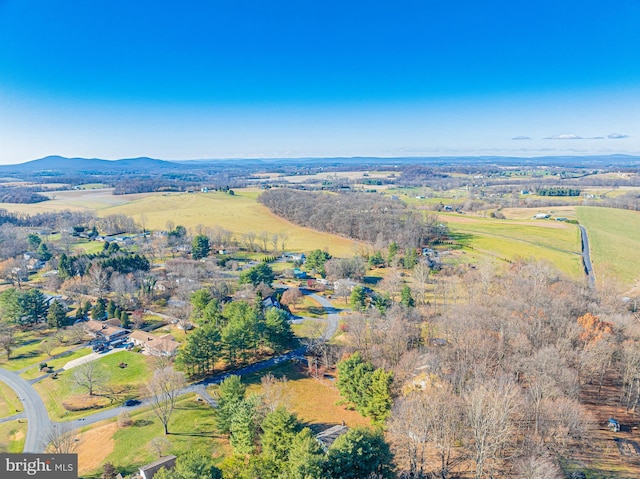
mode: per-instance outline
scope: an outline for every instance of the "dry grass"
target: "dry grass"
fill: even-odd
[[[115,441],[112,437],[118,429],[117,423],[111,423],[94,427],[83,433],[78,436],[79,440],[77,444],[78,464],[78,472],[80,476],[94,471],[104,465],[106,459],[113,451],[115,447]]]
[[[286,364],[249,377],[246,380],[251,383],[248,388],[248,393],[260,393],[262,389],[260,383],[260,378],[270,372],[279,379],[284,376],[288,377],[287,388],[290,402],[289,409],[297,414],[299,419],[306,425],[321,427],[339,424],[343,421],[350,427],[370,424],[370,420],[361,416],[358,412],[348,409],[344,406],[336,404],[342,400],[332,381],[327,378],[316,379],[308,376],[301,367],[290,364]]]

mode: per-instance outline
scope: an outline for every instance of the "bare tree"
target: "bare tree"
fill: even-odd
[[[149,447],[157,454],[159,458],[163,457],[166,453],[171,447],[172,445],[168,438],[164,436],[160,436],[152,439],[149,444]]]
[[[267,231],[263,231],[259,234],[258,238],[262,252],[266,253],[268,252],[269,238],[269,234]]]
[[[424,305],[425,301],[426,291],[430,273],[430,267],[423,261],[421,261],[413,267],[412,276],[414,283],[415,289],[418,294],[418,300],[419,304]]]
[[[12,326],[3,326],[0,330],[0,349],[4,350],[7,357],[7,359],[11,359],[11,354],[14,348],[17,344],[15,337],[15,328]]]
[[[169,434],[168,428],[168,424],[175,407],[176,402],[181,389],[183,388],[186,382],[183,374],[168,367],[163,369],[154,371],[153,375],[147,386],[150,398],[149,398],[152,409],[154,413],[160,420],[164,428],[164,435]]]
[[[512,425],[512,418],[518,403],[518,397],[514,385],[508,382],[487,381],[478,384],[465,395],[467,425],[470,431],[472,440],[471,445],[471,453],[475,466],[475,478],[480,479],[490,462],[497,460],[508,444],[514,440]]]
[[[77,446],[77,442],[69,423],[59,423],[57,424],[53,424],[49,430],[45,432],[42,441],[43,448],[47,453],[60,454],[70,454],[75,452]]]
[[[559,467],[551,458],[546,455],[542,456],[536,455],[532,455],[521,459],[515,463],[515,471],[518,478],[525,479],[560,479],[564,477]]]
[[[285,246],[288,239],[289,238],[288,233],[283,231],[283,232],[278,233],[279,239],[280,241],[281,251],[283,254],[285,250]]]
[[[109,281],[109,275],[108,271],[104,269],[100,264],[94,264],[90,267],[88,275],[92,290],[93,294],[97,296],[102,296],[108,293]]]
[[[299,288],[290,288],[283,292],[280,302],[284,305],[293,305],[294,307],[299,303],[303,296]]]
[[[286,376],[280,379],[276,378],[270,372],[261,378],[262,393],[261,397],[262,401],[262,406],[266,413],[273,412],[280,407],[290,408],[290,392],[288,389],[288,381]]]
[[[396,450],[400,452],[400,456],[407,462],[409,477],[414,477],[420,479],[426,477],[426,455],[428,443],[430,439],[429,432],[429,405],[427,396],[421,392],[416,392],[400,400],[394,408],[389,430],[392,433]]]
[[[108,377],[105,371],[101,368],[93,361],[89,361],[74,368],[74,371],[72,377],[72,383],[81,390],[85,390],[90,396],[95,394],[96,391],[105,386],[108,381]]]

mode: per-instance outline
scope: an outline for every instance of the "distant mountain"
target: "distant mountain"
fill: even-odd
[[[59,156],[46,156],[48,157],[30,161],[16,165],[0,165],[0,173],[7,173],[66,172],[73,171],[79,173],[103,172],[112,174],[117,173],[137,173],[171,169],[181,169],[181,164],[144,157],[138,158],[114,160],[113,161],[100,159],[70,158]]]
[[[0,175],[15,176],[26,175],[54,175],[74,173],[89,175],[98,175],[149,174],[158,173],[194,171],[206,169],[208,173],[237,171],[260,171],[286,167],[345,168],[388,167],[415,164],[439,166],[448,165],[516,165],[596,168],[600,167],[619,168],[640,166],[640,156],[618,154],[612,155],[559,156],[523,157],[495,156],[451,156],[429,157],[371,157],[275,158],[219,159],[183,160],[169,161],[145,157],[114,160],[75,158],[68,158],[60,156],[50,156],[16,165],[0,165]]]

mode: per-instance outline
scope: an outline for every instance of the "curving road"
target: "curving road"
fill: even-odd
[[[2,419],[0,423],[15,419],[26,418],[28,425],[24,448],[24,452],[36,453],[43,452],[46,445],[44,439],[51,428],[62,423],[50,419],[43,401],[32,384],[41,378],[32,381],[28,381],[19,376],[19,372],[11,372],[0,368],[0,381],[5,383],[15,391],[22,403],[24,409],[21,413]],[[143,399],[140,404],[130,407],[121,406],[95,413],[85,417],[67,422],[74,429],[95,423],[118,416],[122,411],[130,411],[143,407],[149,406],[149,401]],[[235,370],[232,374],[245,375],[269,368],[281,362],[301,358],[307,349],[302,347],[288,353]],[[188,386],[182,390],[180,394],[196,393],[213,407],[218,406],[215,400],[206,390],[207,385],[219,383],[232,373],[220,373]],[[324,334],[328,339],[334,335],[338,327],[340,309],[335,308],[327,299],[305,289],[304,293],[314,298],[327,312],[326,318],[327,326]],[[69,365],[64,365],[67,370]]]
[[[31,384],[16,373],[5,370],[0,367],[0,379],[15,391],[22,403],[24,410],[20,417],[26,417],[28,424],[24,447],[24,452],[42,452],[44,446],[43,441],[45,436],[53,424],[49,417],[43,401]]]
[[[587,277],[590,288],[595,288],[595,276],[592,265],[590,257],[590,251],[588,237],[587,232],[585,226],[579,225],[581,235],[582,251],[582,256],[585,273]]]

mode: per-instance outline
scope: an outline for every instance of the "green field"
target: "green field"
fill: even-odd
[[[96,359],[96,363],[109,378],[107,386],[96,394],[102,407],[108,407],[120,404],[125,399],[129,397],[138,397],[141,389],[149,377],[149,357],[125,350]],[[91,409],[91,404],[87,403],[84,392],[75,387],[72,379],[74,368],[59,374],[57,379],[47,378],[35,384],[34,386],[42,398],[51,418],[55,420],[70,420],[85,416],[95,412],[95,408]],[[127,363],[127,368],[118,367],[120,362]],[[65,405],[71,404],[75,410],[70,410]],[[105,388],[109,391],[107,395]]]
[[[0,424],[0,453],[20,453],[23,451],[26,434],[27,425],[25,419],[20,423],[18,419]]]
[[[581,249],[578,226],[551,220],[503,220],[467,215],[442,214],[441,219],[447,223],[454,239],[466,249],[467,257],[477,260],[483,256],[512,261],[519,259],[530,259],[547,261],[570,277],[579,278],[583,275],[580,256]]]
[[[140,466],[158,459],[149,443],[155,438],[163,436],[163,426],[153,412],[146,409],[132,415],[133,425],[117,429],[111,440],[107,437],[93,439],[98,447],[103,443],[113,443],[112,450],[99,463],[111,462],[123,475],[134,473]],[[179,455],[191,450],[199,450],[206,451],[210,454],[221,447],[222,439],[216,434],[211,409],[206,402],[199,402],[195,401],[195,395],[191,394],[183,397],[179,400],[169,423],[170,435],[165,436],[170,442],[170,447],[165,453]],[[88,470],[83,471],[84,454],[93,452],[80,449],[79,454],[80,470],[84,478],[98,478],[102,472],[101,468],[92,471]],[[100,425],[91,427],[100,433]]]
[[[55,199],[43,203],[21,205],[5,203],[4,208],[12,212],[20,212],[30,214],[68,209],[78,211],[95,211],[100,216],[115,214],[124,214],[131,217],[139,224],[153,230],[165,230],[168,222],[190,228],[220,226],[235,233],[236,239],[241,240],[241,235],[251,231],[259,234],[264,231],[271,233],[285,232],[289,235],[284,247],[289,251],[307,252],[317,248],[328,249],[334,256],[349,256],[353,254],[354,241],[334,235],[318,232],[311,229],[297,226],[272,214],[269,210],[255,201],[261,192],[257,189],[238,189],[233,196],[221,192],[199,193],[156,193],[125,195],[112,195],[110,190],[81,190],[56,192]],[[88,244],[88,252],[93,252]]]
[[[0,418],[8,417],[18,413],[22,411],[22,405],[15,393],[11,388],[4,383],[0,381]]]
[[[616,278],[625,284],[630,284],[640,279],[640,272],[638,268],[638,250],[640,246],[640,212],[618,209],[594,207],[577,207],[577,213],[578,221],[587,229],[590,245],[593,266],[596,274],[596,281],[600,282],[612,277]]]

